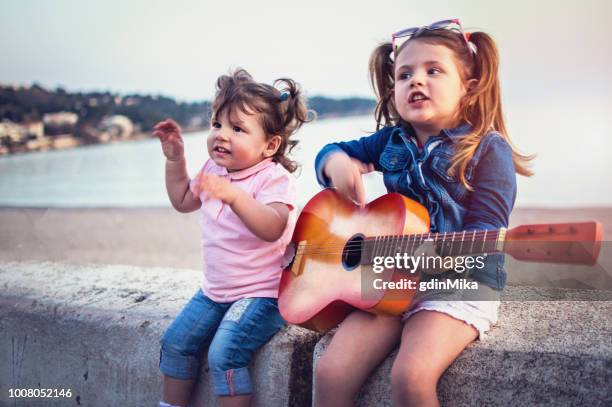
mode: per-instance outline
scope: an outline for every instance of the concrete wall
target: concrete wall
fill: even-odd
[[[161,378],[158,370],[159,354],[159,341],[165,329],[198,287],[199,272],[193,270],[153,269],[128,266],[75,266],[57,263],[3,263],[0,267],[0,405],[40,406],[151,406],[156,405],[161,396]],[[295,326],[285,328],[258,352],[251,366],[256,392],[253,397],[257,406],[283,406],[310,405],[311,394],[312,351],[320,335]],[[73,395],[70,401],[63,399],[27,400],[7,399],[8,388],[70,388]],[[216,399],[212,396],[204,357],[201,382],[198,389],[196,406],[217,406]]]
[[[438,386],[438,395],[443,405],[464,406],[497,405],[501,406],[568,405],[612,406],[612,302],[606,301],[522,302],[512,301],[502,303],[499,323],[490,331],[485,340],[475,342],[465,350],[443,375]],[[390,374],[395,351],[377,369],[362,389],[357,400],[357,406],[390,406]],[[333,336],[333,332],[320,339],[315,349],[315,365]]]
[[[142,268],[130,266],[78,266],[60,263],[15,262],[0,264],[0,406],[109,406],[154,406],[161,396],[161,380],[158,372],[159,340],[164,330],[198,287],[199,271],[164,268]],[[500,322],[485,340],[471,345],[446,372],[439,385],[439,395],[444,405],[530,405],[535,404],[612,405],[612,301],[521,302],[508,301],[503,303]],[[293,326],[284,329],[258,353],[251,367],[257,391],[254,398],[257,406],[310,406],[313,365],[328,344],[333,334],[321,338],[318,334]],[[391,355],[371,377],[359,396],[358,406],[390,405],[389,373],[392,361]],[[7,388],[71,388],[72,399],[19,400],[7,398]],[[196,405],[215,405],[204,365]],[[512,298],[532,298],[533,292],[509,288]]]

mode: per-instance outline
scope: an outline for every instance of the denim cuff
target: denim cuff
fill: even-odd
[[[177,379],[187,380],[194,379],[198,376],[199,368],[199,362],[197,357],[190,355],[181,355],[176,352],[170,351],[162,346],[160,353],[160,362],[159,367],[161,372],[165,375]]]
[[[324,175],[323,170],[327,161],[331,155],[337,153],[341,153],[346,154],[341,148],[335,145],[331,144],[324,147],[318,154],[315,160],[315,171],[317,180],[319,184],[326,188],[332,187],[333,186],[329,178]]]
[[[215,371],[211,369],[211,374],[213,382],[214,393],[218,396],[230,396],[250,394],[252,393],[252,386],[247,366],[242,368],[232,369],[225,371]]]

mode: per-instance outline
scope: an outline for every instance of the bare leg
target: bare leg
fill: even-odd
[[[398,406],[439,406],[436,390],[437,383],[442,374],[467,346],[477,338],[478,332],[474,327],[440,312],[430,311],[422,311],[412,315],[404,325],[400,350],[394,362],[391,375],[393,405]]]
[[[239,395],[237,396],[225,396],[219,397],[220,405],[223,407],[246,407],[250,406],[251,400],[251,395]]]
[[[399,342],[401,331],[401,322],[399,317],[395,317],[369,314],[363,311],[354,311],[340,325],[324,355],[320,359],[317,364],[315,374],[315,406],[320,407],[331,406],[335,407],[352,406],[353,399],[374,368],[378,366]]]
[[[165,402],[174,405],[184,407],[188,406],[191,400],[192,392],[195,380],[187,380],[177,379],[164,375],[163,376],[163,398]]]

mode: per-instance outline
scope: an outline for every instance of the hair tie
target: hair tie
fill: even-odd
[[[475,56],[477,53],[477,47],[473,42],[469,41],[468,43],[468,47],[473,53]]]
[[[279,99],[281,102],[287,100],[289,98],[290,94],[288,92],[284,92],[280,95]]]
[[[470,40],[472,33],[470,32],[465,32],[464,35],[464,37],[466,41],[468,47],[473,53],[475,56],[477,53],[477,47],[474,42],[470,41]]]

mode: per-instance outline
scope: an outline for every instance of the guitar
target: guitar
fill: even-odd
[[[432,240],[441,256],[463,256],[477,254],[507,253],[518,260],[591,265],[595,264],[600,251],[601,225],[596,222],[525,225],[509,229],[439,233],[429,233],[429,217],[426,207],[398,193],[390,193],[382,196],[361,208],[342,197],[333,189],[325,189],[313,197],[301,211],[292,239],[293,260],[283,271],[280,284],[278,303],[281,314],[286,321],[319,331],[324,332],[339,324],[350,312],[357,308],[373,313],[399,315],[408,308],[417,290],[413,288],[397,288],[373,290],[364,295],[363,283],[377,277],[389,282],[405,282],[396,286],[405,286],[408,279],[418,285],[419,273],[408,273],[395,267],[387,268],[380,274],[372,273],[373,266],[377,259],[412,252],[424,242]]]

